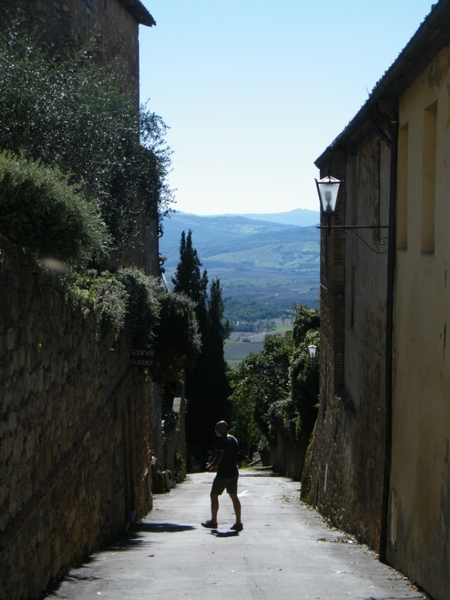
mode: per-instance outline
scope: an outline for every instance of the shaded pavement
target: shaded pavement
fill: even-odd
[[[170,494],[155,496],[154,509],[144,520],[135,524],[126,537],[103,551],[95,554],[84,564],[70,572],[66,578],[47,598],[118,600],[126,599],[153,600],[191,599],[276,600],[291,598],[302,600],[337,600],[351,598],[366,600],[406,600],[428,598],[401,574],[378,562],[374,553],[342,532],[328,528],[318,513],[299,502],[299,484],[288,479],[272,476],[266,472],[242,471],[239,485],[244,531],[238,534],[228,529],[234,522],[231,501],[227,495],[221,496],[218,531],[214,532],[203,528],[199,523],[209,517],[209,491],[214,474],[204,473],[189,475],[187,481],[173,489]]]

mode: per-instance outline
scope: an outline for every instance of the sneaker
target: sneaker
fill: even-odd
[[[241,523],[237,524],[235,523],[234,525],[230,527],[230,530],[236,531],[238,532],[243,531],[243,524]]]
[[[204,522],[202,522],[201,525],[206,528],[215,529],[217,528],[217,524],[210,520]]]

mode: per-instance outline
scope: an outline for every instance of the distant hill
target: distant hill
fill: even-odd
[[[319,223],[319,213],[299,209],[289,212],[264,215],[235,215],[201,216],[179,212],[173,213],[162,222],[164,234],[160,241],[160,250],[168,259],[167,265],[171,264],[174,259],[178,263],[179,253],[179,245],[182,231],[192,230],[194,246],[197,250],[202,261],[207,256],[215,255],[224,243],[227,248],[225,252],[239,252],[249,244],[263,243],[265,239],[252,240],[254,236],[268,236],[268,240],[279,243],[285,233],[290,230],[292,236],[297,228],[306,228]],[[303,237],[306,233],[304,229],[299,235]],[[317,240],[319,231],[315,230]],[[315,219],[312,215],[318,215]],[[238,245],[232,246],[232,242]]]
[[[163,221],[164,233],[160,240],[160,252],[166,257],[165,266],[169,285],[179,259],[179,246],[182,231],[192,230],[192,240],[203,266],[207,270],[209,279],[220,278],[224,294],[234,298],[249,299],[281,306],[291,307],[294,302],[302,303],[312,306],[317,306],[319,282],[320,248],[319,230],[315,226],[304,226],[292,225],[292,221],[299,221],[303,213],[313,213],[304,215],[306,222],[313,220],[314,225],[319,222],[319,214],[313,219],[314,211],[298,210],[270,215],[237,215],[201,216],[184,213],[175,213]],[[274,222],[268,217],[279,219]]]
[[[297,226],[302,227],[314,226],[320,224],[320,213],[321,212],[298,208],[291,211],[279,213],[255,214],[250,213],[241,215],[242,216],[253,220],[268,221],[270,222]]]

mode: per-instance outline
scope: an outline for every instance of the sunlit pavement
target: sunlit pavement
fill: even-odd
[[[167,494],[155,497],[153,511],[142,521],[134,525],[132,531],[120,542],[94,555],[82,567],[72,570],[64,581],[46,598],[118,600],[131,598],[155,600],[183,598],[207,600],[238,600],[257,599],[278,600],[286,598],[321,600],[337,600],[351,598],[366,600],[400,600],[426,598],[425,594],[419,591],[402,575],[377,561],[375,554],[342,532],[328,528],[317,512],[299,502],[299,483],[264,472],[242,471],[239,485],[244,531],[238,534],[228,529],[234,522],[231,502],[227,495],[221,496],[218,531],[204,529],[200,523],[209,518],[209,493],[213,475],[208,473],[189,475],[187,480]]]

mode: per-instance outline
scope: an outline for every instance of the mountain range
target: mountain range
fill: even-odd
[[[203,268],[207,270],[209,279],[219,278],[225,296],[266,302],[289,307],[295,302],[311,305],[317,304],[319,279],[320,249],[319,231],[316,227],[320,219],[319,212],[298,209],[283,213],[234,215],[202,216],[179,212],[171,213],[162,223],[164,233],[160,240],[160,252],[165,258],[166,280],[170,283],[179,259],[179,248],[182,231],[192,230],[192,243],[197,252]]]
[[[319,211],[314,211],[306,209],[302,209],[298,208],[287,212],[256,214],[253,213],[243,214],[239,216],[253,220],[266,221],[274,223],[284,224],[294,226],[304,227],[318,225],[320,221],[320,215]]]

